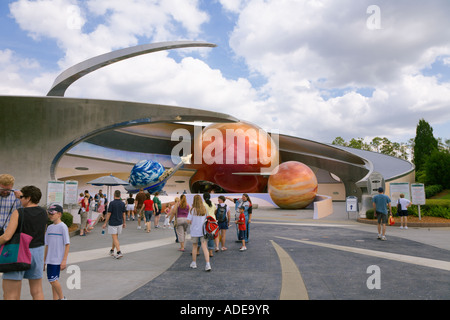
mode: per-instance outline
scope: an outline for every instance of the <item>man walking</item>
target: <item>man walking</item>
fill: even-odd
[[[140,189],[137,195],[136,194],[136,199],[135,212],[137,216],[138,221],[138,225],[137,229],[141,229],[141,220],[144,219],[144,225],[145,227],[144,210],[144,202],[146,199],[146,195],[143,188],[140,188]]]
[[[122,228],[126,228],[125,216],[126,212],[126,208],[124,203],[121,199],[121,193],[118,189],[114,193],[114,200],[110,202],[104,224],[102,228],[105,229],[108,223],[108,234],[111,234],[112,238],[112,247],[109,254],[117,259],[119,259],[123,256],[120,250],[120,246],[118,236],[122,233]],[[114,249],[116,249],[116,255],[114,255]]]
[[[386,239],[385,235],[386,231],[386,226],[388,219],[388,214],[392,216],[391,209],[391,201],[389,197],[384,194],[384,190],[380,187],[378,190],[378,194],[373,197],[373,206],[378,222],[378,239],[385,241]]]
[[[21,201],[20,203],[19,198],[22,192],[13,190],[13,188],[15,181],[14,177],[8,174],[0,174],[0,229],[2,226],[5,231],[9,223],[9,220],[12,213],[21,206]]]

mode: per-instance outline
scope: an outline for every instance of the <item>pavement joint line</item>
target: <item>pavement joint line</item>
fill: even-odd
[[[105,258],[111,249],[111,245],[107,247],[82,251],[70,252],[68,259],[68,264],[74,264],[98,259]],[[141,242],[132,244],[120,245],[121,251],[125,253],[130,253],[159,247],[167,245],[174,243],[173,237],[166,238]]]
[[[357,248],[324,243],[309,241],[299,240],[295,239],[276,236],[278,238],[290,241],[299,242],[305,244],[314,245],[353,253],[386,259],[393,260],[399,262],[407,263],[432,268],[440,269],[446,271],[450,271],[450,262],[446,261],[418,257],[379,251]]]
[[[274,241],[270,240],[278,255],[280,261],[282,272],[282,280],[280,296],[279,300],[309,300],[309,298],[307,290],[300,272],[297,266],[288,253]]]

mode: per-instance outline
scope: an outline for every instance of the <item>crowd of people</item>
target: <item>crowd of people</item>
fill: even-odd
[[[194,195],[193,201],[190,205],[184,193],[169,203],[162,204],[156,192],[153,196],[141,189],[134,199],[131,193],[124,201],[121,197],[121,192],[117,189],[111,202],[101,191],[93,198],[87,190],[80,194],[79,203],[80,225],[80,236],[84,236],[91,231],[98,222],[103,222],[102,229],[107,231],[112,237],[111,255],[118,259],[123,258],[118,237],[128,221],[137,219],[139,230],[143,221],[146,232],[151,232],[151,220],[154,215],[154,227],[159,228],[160,215],[165,214],[163,228],[174,229],[176,242],[180,245],[179,250],[185,252],[186,236],[189,228],[193,244],[191,268],[197,268],[197,257],[201,247],[206,261],[205,270],[211,271],[210,259],[217,251],[226,251],[227,230],[234,224],[236,228],[236,237],[242,244],[239,251],[247,250],[246,244],[249,240],[252,211],[252,203],[247,193],[240,198],[219,196],[217,205],[211,201],[211,196],[208,192]],[[70,245],[70,239],[67,226],[62,222],[63,208],[58,205],[51,205],[47,210],[38,205],[42,196],[40,189],[34,186],[26,186],[18,190],[14,188],[15,178],[8,174],[0,174],[0,250],[14,237],[23,233],[30,235],[32,239],[29,245],[31,256],[31,266],[26,270],[4,271],[2,284],[4,299],[20,299],[22,280],[28,279],[32,299],[43,299],[42,278],[46,268],[48,280],[52,287],[53,299],[58,300],[65,299],[59,283],[59,272],[65,269]],[[391,212],[391,199],[384,194],[384,190],[380,187],[378,195],[373,197],[373,204],[378,220],[378,239],[385,240],[386,224]],[[397,202],[399,214],[402,218],[401,228],[407,229],[407,209],[411,203],[402,194]],[[204,224],[208,217],[213,217],[218,224],[219,236],[210,239],[205,237]],[[232,222],[233,209],[236,218]],[[91,216],[94,211],[98,216]],[[229,206],[227,200],[234,204]]]
[[[118,259],[123,257],[118,238],[128,221],[137,221],[137,229],[142,229],[141,222],[146,232],[150,233],[152,229],[152,217],[154,228],[160,228],[160,215],[165,215],[162,228],[174,229],[176,242],[180,244],[179,251],[185,252],[186,235],[189,229],[193,245],[193,260],[191,267],[196,269],[196,258],[200,246],[203,250],[207,264],[204,270],[211,271],[209,260],[215,252],[227,250],[226,243],[226,233],[233,222],[236,226],[236,236],[242,244],[240,250],[245,251],[249,236],[252,210],[252,205],[249,197],[246,193],[240,198],[234,198],[219,196],[217,205],[212,203],[210,194],[206,192],[201,195],[195,195],[192,204],[188,204],[185,193],[175,198],[173,202],[167,203],[163,212],[163,206],[156,192],[153,196],[141,189],[134,198],[130,193],[124,202],[122,201],[120,191],[115,190],[114,199],[104,212],[97,212],[98,216],[95,221],[89,224],[90,220],[85,217],[80,218],[82,222],[80,235],[85,235],[98,221],[104,221],[103,230],[108,226],[108,234],[112,235],[112,247],[109,254]],[[214,239],[205,240],[203,226],[207,216],[213,217],[218,223],[219,235]],[[88,201],[90,197],[87,192],[80,195],[80,215],[87,215]],[[232,209],[225,203],[228,199],[233,203],[235,212],[235,222],[231,218]],[[101,203],[98,208],[103,208]]]
[[[160,227],[160,216],[165,214],[163,228],[174,229],[176,242],[180,244],[179,251],[185,251],[186,236],[189,229],[193,243],[191,268],[197,268],[197,256],[202,248],[206,263],[205,270],[211,271],[210,259],[217,251],[226,251],[226,233],[233,223],[236,227],[236,236],[242,244],[240,250],[245,251],[249,237],[252,209],[251,199],[244,193],[241,198],[234,198],[219,196],[217,205],[211,201],[211,195],[207,192],[195,195],[192,204],[188,204],[185,193],[163,206],[156,192],[153,196],[141,189],[134,199],[131,194],[124,201],[119,190],[114,191],[114,200],[109,201],[102,191],[92,197],[87,190],[79,196],[80,237],[92,231],[96,223],[103,222],[102,229],[107,231],[112,237],[111,255],[118,259],[123,258],[118,237],[126,225],[126,221],[137,220],[139,230],[143,221],[145,232],[151,232],[152,216],[155,229]],[[41,190],[34,186],[26,186],[18,190],[14,189],[15,178],[8,174],[0,174],[0,246],[6,244],[16,235],[22,232],[33,237],[29,245],[31,255],[31,265],[27,270],[3,272],[3,299],[20,299],[23,278],[28,279],[31,295],[34,300],[44,299],[42,280],[45,270],[47,274],[47,278],[52,288],[53,300],[65,300],[59,280],[60,271],[66,268],[70,245],[68,227],[62,222],[63,208],[57,204],[45,209],[39,205],[42,195]],[[213,239],[205,239],[203,225],[208,216],[213,218],[218,222],[219,236]],[[235,221],[231,220],[234,205]],[[230,206],[226,204],[227,199],[232,202]]]

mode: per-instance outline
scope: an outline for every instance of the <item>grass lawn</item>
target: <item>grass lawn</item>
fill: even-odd
[[[431,198],[432,199],[443,199],[450,200],[450,190],[445,190],[436,195]]]

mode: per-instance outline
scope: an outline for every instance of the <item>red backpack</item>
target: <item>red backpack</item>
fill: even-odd
[[[211,216],[207,216],[203,225],[203,232],[205,239],[211,240],[217,238],[217,237],[219,234],[219,229],[218,224],[215,218]]]

